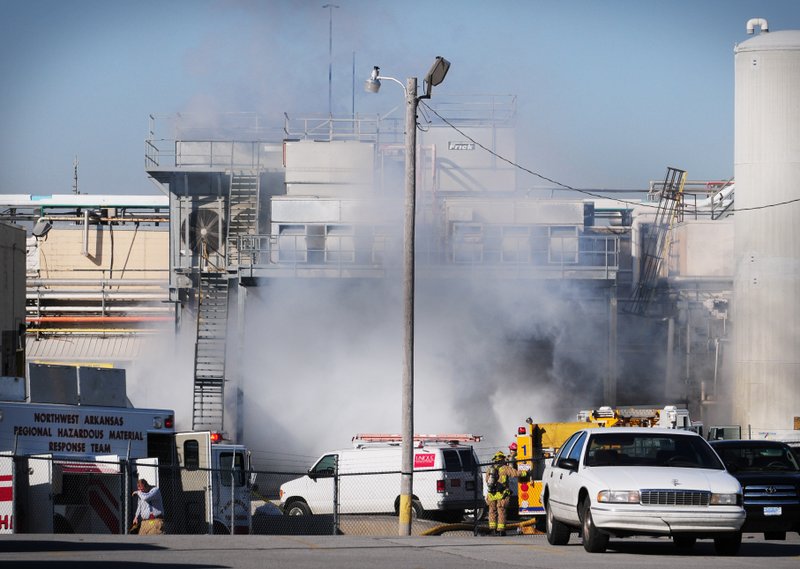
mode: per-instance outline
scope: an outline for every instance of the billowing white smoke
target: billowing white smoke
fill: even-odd
[[[127,385],[128,397],[135,407],[142,408],[174,409],[177,430],[190,430],[192,426],[193,372],[195,334],[194,325],[184,326],[179,334],[175,334],[171,327],[145,339],[141,354],[127,370]]]
[[[246,319],[241,336],[235,319],[236,305],[232,300],[228,342],[227,376],[234,386],[238,381],[244,394],[242,409],[236,409],[234,389],[227,392],[226,431],[233,437],[239,420],[243,421],[243,442],[252,449],[256,468],[303,471],[323,452],[349,446],[353,434],[367,432],[400,433],[403,338],[400,267],[381,278],[273,279],[246,290]],[[418,273],[416,289],[415,350],[415,433],[471,433],[485,436],[477,446],[483,456],[506,446],[528,416],[539,422],[571,420],[579,408],[600,400],[607,350],[605,301],[585,291],[572,290],[562,281],[426,278]],[[194,323],[186,321],[179,336],[168,330],[148,340],[143,355],[128,372],[128,396],[136,407],[174,408],[178,430],[191,429],[193,386]]]
[[[245,338],[240,360],[244,394],[244,437],[261,468],[305,468],[322,452],[349,446],[353,434],[367,432],[399,433],[401,429],[402,311],[399,275],[384,279],[272,280],[265,286],[248,290]],[[601,379],[601,365],[594,372],[595,383],[577,389],[580,379],[591,375],[592,357],[604,362],[605,336],[594,334],[579,303],[564,301],[529,282],[418,280],[416,292],[415,351],[415,433],[468,432],[486,437],[478,446],[487,452],[503,447],[513,440],[517,429],[529,415],[539,422],[572,419],[578,404],[589,400]]]

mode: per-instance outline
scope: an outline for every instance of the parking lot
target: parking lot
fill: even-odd
[[[768,566],[772,569],[796,569],[800,563],[800,537],[796,534],[789,535],[786,541],[765,542],[758,534],[747,534],[737,557],[717,557],[710,541],[700,541],[690,554],[680,554],[669,540],[638,538],[612,541],[605,554],[587,554],[575,535],[563,548],[550,546],[543,535],[517,535],[505,537],[481,537],[445,535],[433,537],[284,536],[183,536],[11,535],[0,538],[0,567],[39,567],[45,562],[50,569],[85,568],[112,566],[121,569],[162,567],[213,568],[269,568],[274,567],[348,569],[387,567],[450,569],[525,567],[540,569],[585,568],[589,563],[594,568],[646,567],[653,569],[684,567],[720,568]]]

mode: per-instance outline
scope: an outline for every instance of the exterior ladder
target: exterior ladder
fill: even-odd
[[[683,191],[686,178],[686,171],[668,167],[654,221],[647,236],[642,241],[642,257],[639,278],[632,295],[631,302],[628,308],[628,312],[639,315],[645,315],[655,292],[663,266],[663,262],[669,250],[669,233],[674,222],[682,217],[681,205],[683,200]]]
[[[192,430],[207,430],[221,432],[223,428],[226,342],[228,304],[228,281],[226,272],[201,271],[198,299],[197,320],[197,330],[194,365],[194,392]]]
[[[228,266],[238,266],[239,254],[238,237],[258,234],[259,199],[260,177],[257,172],[250,171],[230,172],[230,182],[228,206],[228,231],[227,235],[228,251]]]

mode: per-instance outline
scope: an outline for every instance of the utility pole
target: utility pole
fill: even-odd
[[[329,109],[329,116],[332,116],[332,13],[334,8],[339,8],[339,6],[334,4],[326,4],[322,6],[329,9],[329,74],[328,78],[329,82],[329,91],[328,95]]]
[[[416,156],[416,116],[419,99],[417,95],[417,77],[408,77],[406,87],[405,146],[405,202],[404,225],[404,276],[403,283],[404,325],[404,346],[401,401],[402,409],[402,444],[400,501],[398,510],[399,526],[399,535],[411,536],[411,519],[413,488],[413,446],[414,428],[413,419],[414,385],[414,324],[415,250]]]
[[[394,77],[381,76],[379,67],[375,66],[370,77],[365,83],[365,88],[368,92],[377,93],[381,86],[380,80],[390,80],[403,86],[405,97],[405,182],[403,256],[404,261],[403,282],[403,318],[404,326],[401,405],[402,409],[401,424],[402,437],[401,450],[400,494],[398,508],[399,536],[411,536],[411,520],[412,516],[414,453],[414,313],[415,281],[415,220],[416,198],[416,123],[419,100],[431,98],[431,89],[442,82],[450,66],[449,62],[439,55],[425,78],[426,94],[417,95],[418,79],[410,76],[405,85]]]

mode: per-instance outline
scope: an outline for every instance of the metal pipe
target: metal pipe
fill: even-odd
[[[168,295],[166,292],[160,293],[138,292],[93,292],[87,291],[65,290],[54,291],[52,290],[38,291],[26,295],[27,299],[91,300],[154,300],[159,301],[168,299]]]
[[[714,342],[715,346],[714,359],[713,382],[714,397],[718,400],[717,384],[719,372],[720,346],[720,339],[715,337]]]
[[[26,279],[26,287],[43,286],[89,285],[97,285],[105,287],[134,286],[159,286],[168,287],[168,281],[161,279]]]
[[[138,328],[32,328],[30,327],[25,331],[30,334],[42,333],[57,334],[72,334],[95,335],[100,334],[104,335],[113,334],[132,334],[155,333],[163,331],[155,328],[148,329]]]
[[[112,222],[127,223],[169,223],[169,218],[159,214],[158,217],[143,216],[133,217],[117,216],[101,217],[97,217],[93,219],[106,223]],[[73,222],[82,220],[82,216],[78,215],[69,216],[67,215],[45,215],[36,219],[45,219],[51,221],[58,221]]]
[[[665,382],[664,396],[666,401],[669,401],[672,395],[672,391],[674,368],[674,346],[675,324],[675,318],[667,318],[667,336]]]
[[[27,308],[32,312],[53,312],[57,313],[62,312],[66,313],[95,312],[101,312],[97,306],[32,306]],[[126,313],[130,312],[149,313],[172,313],[172,306],[113,306],[105,308],[105,312],[121,312]]]
[[[172,316],[45,316],[43,317],[30,317],[26,318],[26,322],[36,323],[57,322],[68,322],[72,323],[93,322],[104,322],[108,323],[117,322],[153,322],[172,321]]]
[[[85,257],[89,257],[88,248],[88,237],[89,215],[89,210],[84,210],[83,221],[84,225],[83,230],[83,242],[82,255]]]
[[[747,21],[746,28],[747,34],[751,35],[754,34],[754,30],[755,26],[759,26],[761,32],[769,32],[768,24],[767,20],[763,18],[753,18]]]

